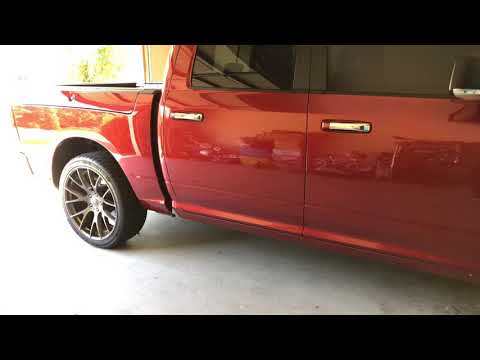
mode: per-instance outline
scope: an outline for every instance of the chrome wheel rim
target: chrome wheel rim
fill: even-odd
[[[99,241],[106,239],[114,230],[117,222],[117,203],[111,187],[105,179],[97,172],[91,168],[83,167],[77,167],[71,171],[67,176],[64,185],[64,205],[70,219],[79,231],[92,240]]]

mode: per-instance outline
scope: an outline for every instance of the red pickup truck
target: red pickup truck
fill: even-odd
[[[118,84],[63,86],[12,107],[13,119],[26,160],[34,173],[49,176],[60,191],[67,220],[81,238],[94,246],[109,248],[119,245],[140,232],[148,210],[281,238],[300,241],[328,249],[376,258],[470,281],[477,281],[480,276],[480,96],[479,45],[426,46],[358,45],[184,45],[172,47],[163,84]]]

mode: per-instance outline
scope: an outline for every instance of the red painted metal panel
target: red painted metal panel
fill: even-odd
[[[451,99],[311,94],[309,106],[307,173],[304,236],[328,240],[355,247],[464,269],[468,273],[480,270],[480,231],[477,218],[480,211],[480,104]],[[321,126],[322,120],[370,122],[373,130],[368,134],[324,131]]]
[[[72,138],[82,138],[94,141],[106,148],[118,161],[131,184],[137,196],[144,205],[150,209],[162,212],[168,212],[165,207],[163,194],[160,189],[154,167],[151,143],[151,118],[152,94],[141,93],[128,91],[108,92],[96,92],[76,96],[76,103],[88,104],[85,109],[70,107],[70,102],[52,101],[51,106],[37,105],[20,105],[12,107],[22,147],[31,162],[34,172],[51,176],[52,162],[53,155],[58,145]]]
[[[300,234],[302,230],[305,171],[305,148],[307,103],[308,93],[238,91],[222,90],[192,90],[188,85],[195,46],[183,46],[177,50],[178,54],[164,106],[163,135],[163,147],[165,163],[175,200],[179,207],[195,206],[196,210],[206,215],[224,214],[222,216],[283,231]],[[183,121],[170,118],[171,112],[185,112],[202,113],[205,118],[202,122]]]

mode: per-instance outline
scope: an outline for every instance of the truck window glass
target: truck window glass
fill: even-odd
[[[480,46],[476,45],[332,45],[327,47],[327,89],[334,92],[411,95],[440,96],[449,96],[449,84],[451,73],[455,60],[464,56],[480,56]],[[479,83],[480,79],[469,79],[474,83]],[[316,83],[312,80],[312,86]],[[317,59],[312,61],[322,61]]]
[[[293,90],[295,61],[295,46],[289,45],[198,45],[192,76],[192,83],[193,87],[239,89],[286,90]]]

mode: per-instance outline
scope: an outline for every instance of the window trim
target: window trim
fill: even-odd
[[[293,93],[308,94],[310,91],[310,71],[311,57],[310,50],[306,56],[306,60],[308,61],[307,72],[304,76],[305,88],[301,89],[291,89],[287,90],[279,89],[265,89],[243,88],[233,88],[213,87],[193,86],[193,70],[195,63],[196,58],[199,45],[195,45],[194,55],[191,62],[188,76],[187,81],[187,88],[193,90],[197,90],[217,92],[245,92],[268,93]],[[297,54],[298,50],[298,45],[291,45],[295,47],[295,51],[294,72],[298,65],[298,58]]]
[[[310,93],[315,94],[337,95],[354,96],[365,96],[388,97],[403,97],[414,98],[437,99],[459,99],[452,95],[444,95],[418,94],[396,93],[387,93],[365,92],[348,92],[340,91],[318,90],[311,90]]]

